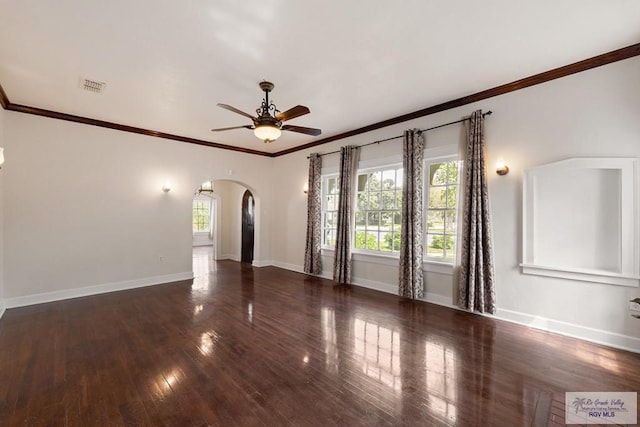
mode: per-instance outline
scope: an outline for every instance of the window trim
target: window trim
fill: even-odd
[[[460,160],[457,143],[424,149],[423,164],[423,188],[428,188],[426,180],[426,165],[440,160]],[[398,266],[399,260],[399,253],[368,250],[352,248],[353,257],[354,261],[381,265]],[[402,155],[394,155],[380,158],[362,161],[358,162],[357,174],[380,169],[402,166]],[[438,274],[452,275],[455,264],[455,258],[448,260],[442,258],[426,257],[426,246],[423,261],[423,271]],[[333,176],[339,176],[338,166],[334,167],[322,167],[321,176],[324,191],[325,180]],[[322,256],[331,257],[335,251],[335,246],[325,245],[323,241],[321,246]],[[426,218],[428,190],[423,193],[423,205]],[[354,203],[357,203],[357,190],[354,196]],[[324,220],[322,224],[323,240],[324,240]],[[322,210],[324,214],[324,192]],[[426,226],[425,228],[425,244],[426,242]],[[354,225],[354,238],[355,236],[355,223]],[[463,172],[461,167],[459,173]]]
[[[357,182],[356,184],[356,190],[354,196],[354,216],[353,233],[352,237],[354,241],[352,249],[353,253],[378,255],[384,257],[399,259],[399,251],[389,251],[375,250],[363,248],[355,248],[355,235],[358,230],[356,230],[355,221],[355,215],[358,211],[357,206],[357,197],[358,193],[357,188]],[[357,181],[357,176],[374,172],[382,172],[386,170],[394,169],[395,170],[404,168],[403,167],[402,161],[390,164],[388,163],[376,166],[371,165],[365,168],[358,168],[356,179]],[[377,212],[382,212],[384,209],[378,209]],[[401,214],[401,207],[398,207],[398,210]],[[395,187],[393,191],[397,191],[398,187]],[[366,241],[366,233],[365,235],[365,243]],[[392,245],[393,247],[393,240]]]
[[[321,174],[321,249],[334,249],[336,245],[329,245],[325,244],[325,232],[326,228],[325,225],[326,203],[326,196],[329,195],[325,192],[327,187],[325,183],[330,179],[335,177],[337,179],[339,178],[339,174],[336,170],[335,172]]]
[[[429,256],[427,250],[427,231],[426,220],[428,217],[429,193],[430,185],[426,175],[429,173],[429,165],[436,163],[440,163],[452,161],[459,161],[459,157],[456,152],[455,154],[444,155],[440,155],[436,157],[423,158],[423,178],[424,182],[423,203],[424,225],[423,223],[424,241],[424,251],[423,256],[425,260],[433,263],[449,265],[455,265],[455,260],[456,250],[454,250],[453,257],[449,258]],[[456,201],[456,207],[454,209],[457,215],[459,196]],[[460,186],[458,178],[456,186]],[[459,168],[458,173],[461,173],[461,168]],[[457,231],[454,237],[457,237]],[[445,232],[444,234],[445,238],[447,235]]]
[[[193,215],[193,211],[195,207],[195,202],[204,202],[208,203],[208,209],[209,215],[208,226],[206,230],[193,230],[193,219],[192,222],[192,233],[195,237],[195,235],[203,235],[211,233],[211,219],[212,205],[211,198],[204,196],[197,196],[192,199],[192,217]]]

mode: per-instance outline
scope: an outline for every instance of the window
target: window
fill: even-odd
[[[339,177],[336,175],[332,175],[323,177],[322,188],[322,234],[323,232],[322,243],[323,246],[335,246],[337,226],[338,197],[339,193]]]
[[[458,179],[458,162],[454,157],[427,163],[426,171],[427,175],[426,210],[426,255],[428,259],[448,262],[452,262],[456,251],[456,227]]]
[[[393,166],[382,169],[377,169],[359,173],[357,179],[357,201],[355,211],[355,225],[354,248],[362,250],[398,253],[400,246],[400,238],[403,170],[401,166]]]
[[[208,199],[201,199],[197,198],[193,200],[193,221],[192,219],[193,227],[193,232],[208,232],[210,229],[210,213],[211,201]]]
[[[397,164],[370,167],[358,171],[355,192],[355,226],[352,246],[355,251],[364,254],[379,254],[393,256],[399,256],[401,237],[401,221],[403,178],[404,171],[401,164]],[[458,175],[458,160],[452,149],[437,147],[425,151],[425,168],[424,172],[425,188],[424,204],[425,250],[425,262],[452,264],[456,251]],[[322,176],[322,220],[323,246],[327,248],[334,247],[336,239],[339,190],[339,176],[335,174]]]

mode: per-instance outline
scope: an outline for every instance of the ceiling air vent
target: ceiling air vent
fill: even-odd
[[[80,86],[82,89],[90,92],[99,93],[99,94],[103,92],[106,85],[106,84],[107,83],[98,81],[85,78],[81,78],[80,81]]]

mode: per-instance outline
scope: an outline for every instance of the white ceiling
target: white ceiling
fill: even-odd
[[[327,0],[323,1],[153,0],[0,0],[0,82],[11,102],[126,125],[272,153],[444,102],[640,42],[640,1],[636,0],[439,1],[433,0]],[[265,79],[276,83],[271,97],[281,112],[299,103],[310,108],[311,114],[292,120],[287,124],[322,128],[322,136],[314,137],[288,132],[272,144],[265,144],[246,129],[212,133],[211,128],[251,124],[248,119],[216,106],[221,101],[253,114],[263,98],[257,83]],[[106,82],[104,94],[90,93],[79,89],[80,77]]]

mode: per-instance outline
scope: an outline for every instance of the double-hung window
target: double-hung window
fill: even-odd
[[[458,160],[453,156],[436,160],[427,160],[425,169],[426,179],[426,204],[425,208],[426,236],[425,246],[427,260],[452,263],[456,250],[457,210],[458,176]]]
[[[192,215],[193,233],[202,232],[210,232],[210,218],[211,198],[194,198],[193,202]]]
[[[392,254],[398,254],[400,247],[400,238],[403,174],[402,165],[394,165],[370,170],[360,171],[357,178],[357,192],[356,196],[354,248],[358,250],[381,252]]]
[[[403,177],[403,169],[400,163],[385,166],[358,170],[355,193],[355,226],[352,246],[357,253],[375,253],[395,256],[399,254],[401,235],[401,220]],[[424,238],[425,262],[445,263],[449,264],[453,263],[456,251],[458,178],[459,163],[455,154],[437,149],[430,153],[425,152],[424,175],[425,188],[423,221],[425,233]],[[323,175],[322,182],[322,243],[324,247],[334,247],[337,233],[337,216],[339,192],[339,175]],[[430,157],[426,154],[435,154]]]
[[[335,246],[337,230],[337,218],[339,189],[339,176],[335,174],[322,177],[322,246],[333,247]]]

